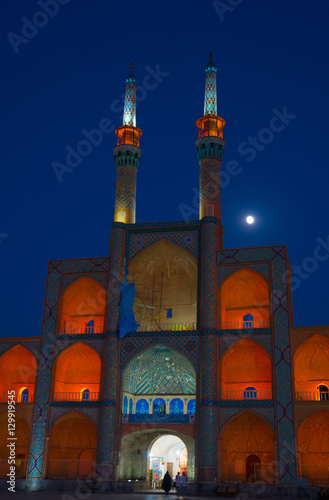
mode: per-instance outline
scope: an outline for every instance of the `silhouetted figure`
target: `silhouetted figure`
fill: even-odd
[[[179,497],[181,493],[182,481],[182,477],[180,476],[180,472],[178,472],[176,476],[176,486],[177,496]]]
[[[162,483],[162,487],[166,494],[168,494],[171,488],[171,478],[168,472],[169,471],[167,471],[164,476],[163,482]]]

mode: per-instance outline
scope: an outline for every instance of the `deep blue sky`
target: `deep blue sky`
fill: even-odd
[[[181,203],[192,206],[198,183],[199,168],[194,143],[197,137],[195,122],[203,113],[204,69],[211,49],[218,68],[218,114],[226,119],[224,134],[226,148],[222,167],[225,172],[228,161],[237,160],[241,171],[222,191],[222,222],[225,227],[225,248],[286,244],[292,265],[302,265],[305,258],[313,257],[319,237],[326,241],[329,234],[328,213],[328,142],[329,88],[328,47],[329,3],[325,0],[255,0],[231,1],[234,6],[219,16],[210,0],[174,0],[160,1],[71,0],[31,38],[14,49],[7,36],[10,31],[21,36],[25,16],[30,22],[41,7],[33,0],[2,0],[0,7],[1,51],[2,186],[0,232],[1,278],[1,336],[40,335],[47,260],[107,256],[111,223],[113,219],[116,170],[111,149],[116,145],[114,132],[104,136],[103,142],[59,183],[51,164],[55,161],[64,163],[67,144],[74,148],[84,137],[81,130],[96,128],[102,118],[110,118],[117,127],[123,118],[113,103],[122,95],[131,60],[135,65],[135,74],[141,86],[148,67],[169,73],[155,89],[147,91],[137,110],[137,124],[143,131],[142,154],[137,183],[137,222],[182,220]],[[314,272],[305,272],[294,294],[295,324],[299,326],[329,324],[328,297],[329,260],[315,261],[304,261]],[[250,154],[239,154],[239,145],[270,125],[274,107],[281,113],[286,105],[287,113],[297,115],[249,162]],[[250,213],[256,217],[256,224],[247,227],[243,219]],[[318,255],[329,255],[329,248]]]

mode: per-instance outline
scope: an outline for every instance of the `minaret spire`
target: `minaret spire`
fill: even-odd
[[[115,132],[117,136],[117,146],[113,149],[114,158],[117,168],[117,176],[114,221],[128,224],[135,223],[136,213],[136,190],[137,170],[141,156],[140,139],[142,132],[136,125],[136,78],[133,71],[134,67],[132,62],[129,69],[131,70],[126,80],[126,87],[123,118],[123,125],[117,128]]]
[[[200,168],[200,200],[199,205],[200,219],[206,216],[213,216],[217,218],[217,222],[219,242],[219,248],[223,248],[223,228],[221,224],[220,187],[220,168],[224,150],[225,142],[223,139],[223,128],[225,124],[225,120],[217,115],[217,98],[216,77],[217,69],[210,51],[209,60],[205,68],[206,74],[204,108],[204,115],[195,122],[199,130],[196,145]]]
[[[205,92],[204,111],[204,115],[210,115],[217,116],[217,97],[216,80],[216,76],[217,68],[213,60],[212,53],[211,51],[209,54],[209,60],[205,68],[206,72]]]

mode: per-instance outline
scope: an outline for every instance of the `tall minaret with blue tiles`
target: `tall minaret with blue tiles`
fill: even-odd
[[[141,156],[140,139],[142,132],[136,125],[136,78],[133,71],[134,66],[131,62],[130,72],[126,80],[126,86],[123,119],[123,125],[117,128],[115,132],[117,136],[117,145],[113,150],[117,171],[114,222],[122,222],[128,224],[135,223],[136,215],[136,190],[137,170]]]
[[[220,168],[224,150],[225,142],[223,139],[223,128],[225,124],[225,120],[217,115],[217,91],[216,78],[217,68],[210,53],[208,62],[205,68],[206,74],[205,90],[204,109],[204,115],[195,122],[199,130],[196,146],[200,167],[200,190],[199,213],[200,219],[206,216],[212,216],[216,217],[219,236],[219,242],[220,248],[223,248],[223,229],[221,225],[220,173]]]

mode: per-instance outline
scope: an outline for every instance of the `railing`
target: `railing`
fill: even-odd
[[[64,327],[60,330],[60,334],[88,334],[103,333],[103,326],[83,326],[81,327]]]
[[[82,393],[80,392],[55,392],[53,398],[54,401],[97,401],[99,398],[99,392]]]
[[[312,392],[296,392],[296,400],[301,401],[328,401],[329,403],[329,392],[327,391],[316,391]]]
[[[329,469],[328,465],[301,465],[301,478],[303,478],[308,485],[313,486],[329,486]]]
[[[94,471],[94,463],[89,460],[49,460],[47,466],[47,470],[46,477],[49,479],[82,479],[91,478]]]
[[[222,390],[222,399],[225,400],[272,400],[272,390]]]
[[[150,324],[145,325],[141,322],[142,323],[140,327],[139,327],[137,331],[152,331],[150,332],[157,331],[192,331],[196,330],[196,323],[190,322],[178,323],[169,323],[163,324],[159,323],[159,325],[155,324],[150,325]]]
[[[22,395],[16,394],[15,398],[14,399],[15,403],[32,403],[34,398],[34,394],[20,394]],[[6,403],[12,401],[12,399],[8,400],[8,394],[1,394],[0,397],[0,403]]]
[[[225,322],[221,323],[221,330],[230,330],[237,329],[235,330],[248,329],[252,329],[269,328],[269,321],[267,320],[257,320],[255,321],[237,321]]]

